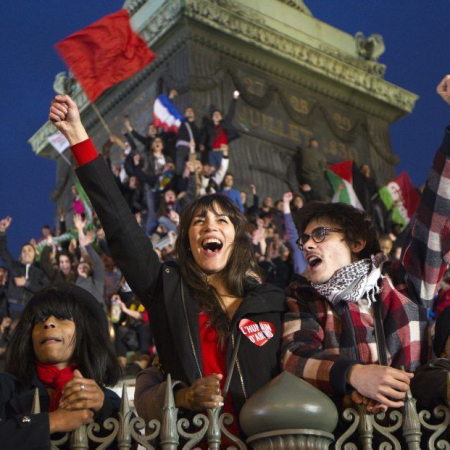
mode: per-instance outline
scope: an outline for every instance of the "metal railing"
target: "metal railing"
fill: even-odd
[[[222,413],[221,408],[206,410],[206,414],[199,413],[190,420],[178,417],[178,410],[175,406],[172,383],[169,374],[164,407],[162,411],[162,421],[152,420],[148,423],[135,415],[130,407],[126,383],[123,387],[120,410],[117,418],[112,417],[105,420],[103,424],[103,436],[99,436],[100,424],[94,423],[86,425],[51,442],[51,449],[58,450],[63,446],[72,450],[83,450],[96,445],[98,449],[107,449],[113,442],[115,447],[124,450],[135,448],[170,450],[180,449],[184,450],[193,449],[203,438],[210,450],[219,450],[223,436],[233,443],[229,449],[283,449],[290,448],[310,450],[317,449],[356,450],[354,449],[370,450],[376,448],[384,450],[418,450],[425,448],[432,450],[450,449],[450,443],[442,437],[450,423],[450,409],[446,406],[437,406],[431,414],[428,410],[417,411],[416,402],[409,391],[403,408],[386,413],[371,414],[361,405],[346,409],[340,418],[347,423],[348,427],[335,442],[333,435],[319,430],[294,429],[269,431],[256,436],[252,436],[247,440],[248,446],[226,428],[233,422],[233,417],[227,413]],[[40,413],[39,395],[36,388],[31,414]]]

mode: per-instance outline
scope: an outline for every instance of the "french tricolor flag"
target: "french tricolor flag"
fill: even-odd
[[[181,124],[185,119],[172,102],[166,95],[162,94],[157,97],[154,104],[153,113],[154,125],[158,128],[163,128],[166,132],[171,131],[176,133],[181,125]]]

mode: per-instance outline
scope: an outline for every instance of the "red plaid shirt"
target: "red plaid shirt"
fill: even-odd
[[[387,266],[381,286],[381,309],[388,352],[389,365],[398,368],[404,366],[407,371],[413,371],[420,365],[428,361],[430,355],[428,334],[427,311],[436,293],[450,258],[450,134],[447,130],[442,144],[434,159],[431,171],[418,208],[410,224],[409,233],[404,245],[401,262]],[[282,362],[284,369],[304,379],[323,391],[332,394],[344,394],[348,392],[347,375],[350,368],[357,363],[369,364],[379,362],[374,333],[374,320],[369,311],[362,308],[359,303],[342,302],[335,307],[310,286],[301,276],[289,286],[288,303],[289,312],[285,315],[282,350]]]

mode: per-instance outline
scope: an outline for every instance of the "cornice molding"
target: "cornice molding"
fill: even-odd
[[[410,113],[413,109],[418,96],[380,78],[380,66],[377,62],[360,60],[346,55],[324,44],[321,49],[316,49],[306,44],[294,40],[268,27],[259,20],[255,22],[250,14],[243,14],[247,9],[240,3],[237,9],[226,9],[219,4],[229,4],[232,0],[211,1],[207,0],[185,0],[185,14],[192,19],[203,23],[211,27],[245,41],[290,60],[312,71],[336,82],[357,90],[367,95],[398,109],[404,114]],[[376,77],[373,72],[377,73]]]
[[[137,12],[148,0],[126,0],[123,5],[123,8],[128,10],[131,16]]]
[[[150,47],[163,35],[181,18],[181,13],[183,8],[181,0],[169,0],[162,6],[154,16],[149,19],[146,23],[139,31],[140,36],[143,38]]]
[[[310,16],[312,16],[312,14],[308,7],[304,4],[303,0],[278,0],[278,1],[294,8]]]
[[[361,111],[378,117],[391,123],[400,117],[398,110],[388,109],[384,104],[371,101],[365,101],[363,97],[357,97],[344,90],[336,90],[332,86],[317,82],[315,78],[307,78],[293,71],[285,70],[279,66],[268,63],[255,56],[233,49],[226,45],[197,34],[191,31],[190,37],[193,41],[219,52],[236,60],[247,64],[276,77],[301,86],[315,92],[349,105]]]

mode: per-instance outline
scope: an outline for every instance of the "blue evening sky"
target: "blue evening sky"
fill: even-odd
[[[52,86],[56,73],[66,68],[53,49],[55,43],[100,18],[121,8],[124,0],[2,0],[0,4],[0,53],[2,61],[0,73],[0,104],[1,110],[0,133],[2,137],[0,171],[0,219],[9,214],[14,219],[8,234],[9,245],[14,257],[18,255],[21,244],[40,236],[40,227],[46,223],[53,225],[54,206],[48,196],[55,184],[55,162],[34,155],[27,141],[47,119],[49,103],[54,94]],[[397,172],[407,170],[416,186],[424,182],[434,153],[441,140],[444,128],[450,121],[450,109],[435,93],[435,86],[445,74],[450,72],[450,3],[446,0],[306,0],[315,17],[353,35],[360,30],[367,36],[374,33],[383,34],[386,51],[379,61],[387,65],[386,79],[418,94],[420,98],[413,113],[392,126],[391,131],[393,150],[402,158]]]

